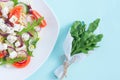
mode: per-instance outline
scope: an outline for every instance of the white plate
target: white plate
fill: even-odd
[[[37,10],[39,12],[43,15],[44,15],[45,18],[47,22],[47,27],[43,29],[42,30],[40,34],[41,39],[38,43],[37,48],[34,52],[34,54],[33,52],[34,56],[31,60],[30,64],[25,68],[21,69],[12,68],[0,67],[0,80],[23,80],[29,76],[33,73],[43,64],[50,54],[56,42],[58,35],[59,31],[59,27],[56,19],[54,15],[45,3],[44,1],[40,0],[30,0],[32,1],[32,5],[33,9]]]

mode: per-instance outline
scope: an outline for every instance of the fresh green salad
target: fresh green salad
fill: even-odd
[[[38,35],[41,29],[42,28],[43,28],[47,25],[45,20],[43,16],[40,15],[37,11],[32,9],[31,5],[26,4],[23,2],[18,2],[18,0],[0,0],[0,65],[8,64],[12,65],[17,68],[23,68],[27,66],[29,64],[30,60],[30,59],[33,55],[33,51],[36,47],[36,45],[40,38],[39,39],[39,35]]]

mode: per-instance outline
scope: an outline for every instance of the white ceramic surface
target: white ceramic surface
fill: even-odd
[[[42,64],[43,64],[50,54],[52,50],[53,49],[57,39],[59,31],[59,26],[56,19],[54,15],[48,7],[43,0],[32,0],[31,4],[33,8],[34,9],[41,13],[43,15],[47,22],[47,27],[43,29],[42,30],[40,33],[41,40],[38,42],[37,47],[33,54],[34,54],[34,56],[31,60],[30,64],[25,68],[21,69],[12,68],[8,68],[4,67],[5,66],[0,67],[0,80],[25,80],[25,78],[26,78],[32,74],[38,69],[39,69]]]

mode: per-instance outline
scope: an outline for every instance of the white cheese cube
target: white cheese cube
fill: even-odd
[[[22,31],[25,26],[23,26],[19,24],[14,24],[14,30],[19,32]]]
[[[0,23],[0,29],[4,32],[6,32],[7,28],[7,25],[2,23]]]
[[[18,40],[15,44],[16,47],[19,47],[20,46],[20,42]]]
[[[15,33],[13,28],[11,27],[7,27],[6,29],[7,31],[5,32],[12,34],[14,34]]]
[[[1,17],[0,19],[0,23],[5,23],[5,22]]]
[[[11,43],[13,44],[17,39],[17,37],[13,35],[8,35],[7,40]]]
[[[4,44],[0,43],[0,51],[6,50],[7,48],[7,44]]]
[[[12,59],[15,59],[13,58],[17,57],[17,53],[18,52],[14,51],[12,52],[11,52],[9,57]]]
[[[10,22],[14,23],[19,19],[17,17],[13,15],[9,20]]]
[[[25,41],[29,40],[30,36],[28,33],[23,33],[22,36],[23,40],[25,40]]]
[[[6,50],[8,46],[7,44],[3,44],[3,49]]]
[[[8,18],[8,15],[9,11],[8,7],[4,7],[3,9],[2,7],[1,13],[2,11],[2,15],[6,18]]]

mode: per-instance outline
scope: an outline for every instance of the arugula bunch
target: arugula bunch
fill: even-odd
[[[93,50],[98,47],[97,44],[97,43],[101,41],[103,37],[103,34],[97,34],[99,35],[94,34],[94,32],[97,28],[99,24],[100,20],[101,19],[97,19],[91,23],[90,24],[87,30],[86,28],[86,24],[84,22],[78,21],[74,22],[74,23],[71,28],[71,32],[70,30],[71,35],[73,38],[72,45],[71,56],[76,55],[74,54],[84,53],[88,54],[88,51]]]

